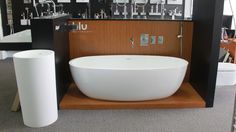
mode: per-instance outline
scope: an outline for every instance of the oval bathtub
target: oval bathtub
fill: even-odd
[[[188,62],[182,59],[173,57],[157,56],[133,55],[110,55],[106,56],[95,56],[83,57],[74,59],[69,62],[72,75],[73,78],[80,91],[89,97],[97,99],[115,101],[139,101],[159,99],[171,96],[178,90],[184,78],[187,68]]]

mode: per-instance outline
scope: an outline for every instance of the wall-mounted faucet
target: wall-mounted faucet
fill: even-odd
[[[130,41],[132,49],[133,47],[134,49],[134,44],[135,46],[134,41],[134,37],[132,36],[129,41]]]
[[[180,54],[179,52],[181,58],[183,55],[183,36],[184,38],[183,33],[183,22],[180,22],[180,33],[181,34],[177,35],[178,40],[179,38],[180,44]]]

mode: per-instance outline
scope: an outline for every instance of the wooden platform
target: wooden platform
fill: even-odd
[[[163,99],[147,101],[137,102],[116,102],[99,100],[93,99],[86,96],[79,91],[77,87],[73,84],[70,87],[67,93],[63,98],[60,104],[60,109],[144,109],[165,108],[201,108],[205,107],[205,103],[204,101],[193,88],[189,83],[183,83],[181,87],[173,96]]]

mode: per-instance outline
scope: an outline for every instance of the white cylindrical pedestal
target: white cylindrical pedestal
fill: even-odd
[[[29,50],[14,54],[13,57],[17,83],[19,94],[22,111],[23,119],[25,125],[31,127],[44,127],[49,125],[53,123],[57,120],[58,116],[57,101],[56,89],[55,70],[55,63],[54,52],[50,50]]]

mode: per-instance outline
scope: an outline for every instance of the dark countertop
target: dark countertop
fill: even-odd
[[[57,15],[44,16],[40,17],[34,17],[34,19],[37,19],[35,20],[40,19],[56,19],[64,17],[71,17],[71,15],[67,14],[59,14]]]
[[[96,21],[101,20],[105,20],[109,21],[110,20],[125,21],[184,21],[191,22],[194,20],[190,19],[174,19],[176,20],[168,19],[163,19],[157,18],[159,19],[155,18],[141,19],[136,18],[132,19],[127,19],[115,18],[101,19],[97,19],[89,18],[85,19],[79,18],[71,18],[68,20],[95,20]]]
[[[79,18],[72,18],[71,15],[67,14],[60,14],[58,15],[52,16],[52,15],[50,16],[36,17],[33,19],[55,19],[64,17],[68,17],[68,16],[70,17],[69,20],[96,20],[94,21],[101,20],[105,20],[109,21],[110,20],[125,21],[185,21],[190,22],[194,20],[190,19],[186,19],[188,18],[181,19],[177,18],[174,20],[173,20],[169,18],[162,19],[160,18],[146,18],[148,19],[137,18],[129,19],[131,18],[126,19],[120,18],[115,18],[99,19],[89,18],[85,19]]]

